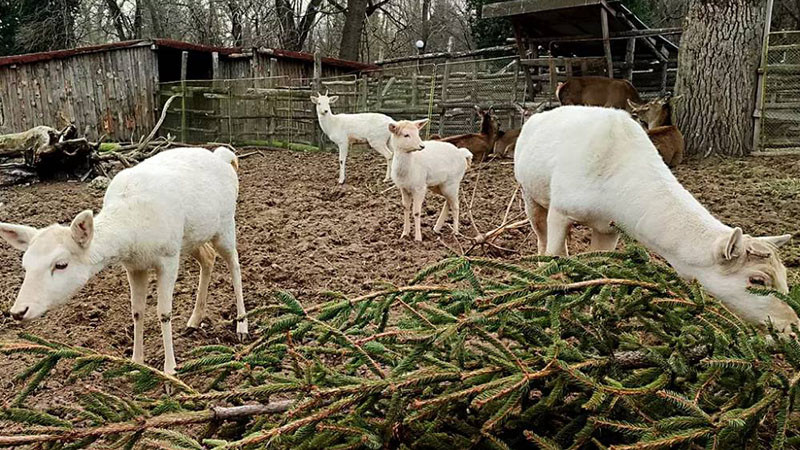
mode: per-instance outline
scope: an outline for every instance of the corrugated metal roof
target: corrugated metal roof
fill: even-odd
[[[168,39],[153,39],[151,40],[141,40],[127,41],[68,49],[18,55],[0,57],[0,67],[18,64],[27,64],[51,60],[68,58],[74,56],[123,49],[154,45],[158,47],[201,52],[218,52],[221,56],[225,56],[253,51],[249,48],[233,47],[219,47],[203,45]],[[291,59],[303,61],[313,61],[313,54],[279,49],[269,49],[263,48],[258,50],[270,54],[278,58]],[[322,59],[323,64],[357,70],[371,70],[377,68],[374,65],[326,57]]]

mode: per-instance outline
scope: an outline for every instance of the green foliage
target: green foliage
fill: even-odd
[[[503,0],[467,0],[467,4],[471,12],[469,19],[470,30],[475,44],[477,48],[482,48],[503,45],[505,45],[506,38],[513,36],[513,28],[509,20],[502,18],[482,18],[482,7],[487,4],[496,3]]]
[[[45,426],[76,448],[102,443],[119,448],[137,445],[187,449],[206,448],[463,448],[494,449],[539,448],[742,448],[791,448],[800,441],[796,399],[800,377],[800,345],[776,334],[769,340],[739,320],[695,284],[689,284],[638,247],[628,244],[624,252],[582,255],[571,259],[527,258],[515,264],[478,258],[453,257],[422,270],[409,287],[393,287],[362,297],[331,296],[325,304],[309,305],[287,292],[275,293],[274,302],[249,314],[257,339],[244,346],[211,345],[195,349],[179,369],[182,378],[203,389],[177,382],[155,370],[82,349],[54,344],[29,336],[22,342],[0,343],[2,353],[28,353],[37,360],[17,378],[27,383],[15,406],[1,411],[0,420]],[[83,377],[102,371],[105,379],[127,380],[144,395],[128,396],[97,389],[82,394],[77,405],[39,412],[26,404],[37,389],[36,379],[56,376],[55,364]],[[220,405],[267,404],[292,398],[288,412],[251,414],[248,419],[202,431],[184,424],[212,422]],[[92,426],[127,426],[128,431],[102,435],[91,435]],[[169,383],[176,391],[170,396],[160,395],[160,384]],[[797,305],[799,290],[793,290],[785,300]]]

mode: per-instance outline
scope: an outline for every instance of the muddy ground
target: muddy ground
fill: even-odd
[[[400,239],[402,212],[398,192],[381,181],[385,170],[382,161],[375,152],[355,152],[348,162],[348,185],[336,186],[337,164],[334,154],[269,150],[241,161],[241,188],[238,213],[239,246],[247,308],[252,308],[270,301],[269,293],[277,289],[289,290],[306,303],[319,301],[322,292],[333,290],[355,295],[380,288],[384,282],[403,284],[424,266],[471,245],[467,238],[454,239],[449,232],[440,237],[431,232],[442,202],[430,193],[423,211],[423,244]],[[797,233],[800,229],[800,157],[781,156],[728,160],[691,161],[675,170],[679,179],[719,218],[752,234]],[[70,303],[33,322],[19,324],[7,315],[23,277],[20,253],[0,242],[0,341],[26,331],[54,340],[126,357],[132,353],[132,334],[127,281],[122,267],[109,267],[87,285]],[[198,272],[193,261],[187,261],[177,284],[174,302],[175,353],[180,364],[193,346],[235,342],[235,308],[229,274],[219,260],[211,281],[208,317],[201,331],[189,337],[182,334],[192,309]],[[54,222],[67,223],[82,209],[100,209],[103,193],[82,183],[49,183],[0,189],[0,220],[42,227]],[[462,234],[474,236],[476,227],[484,233],[500,223],[515,189],[511,161],[492,161],[468,173],[462,188]],[[156,314],[153,284],[146,314],[145,351],[147,363],[160,368],[164,357]],[[25,366],[20,357],[0,357],[0,406],[20,389],[11,377]],[[507,234],[497,243],[525,255],[536,251],[528,226]],[[783,251],[792,283],[800,282],[800,238]],[[509,219],[518,219],[523,211],[518,198],[511,207]],[[576,249],[587,245],[586,230],[576,230]],[[60,389],[58,383],[45,385],[46,390]]]

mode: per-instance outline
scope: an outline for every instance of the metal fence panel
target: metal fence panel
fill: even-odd
[[[765,151],[786,150],[800,150],[800,31],[781,32],[770,33],[766,53],[766,64],[764,68],[763,94],[761,100],[761,107],[760,148]]]

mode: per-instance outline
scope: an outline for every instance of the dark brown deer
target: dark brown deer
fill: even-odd
[[[493,151],[498,135],[499,127],[498,123],[491,113],[491,109],[485,110],[475,107],[481,117],[480,133],[474,133],[451,136],[440,140],[444,142],[448,142],[460,148],[467,148],[473,153],[473,161],[476,163],[483,161],[487,155]]]
[[[571,77],[565,82],[559,85],[555,95],[562,105],[579,105],[608,107],[625,110],[629,108],[628,101],[632,101],[636,104],[642,103],[641,97],[635,87],[626,80],[614,79],[602,77]]]

